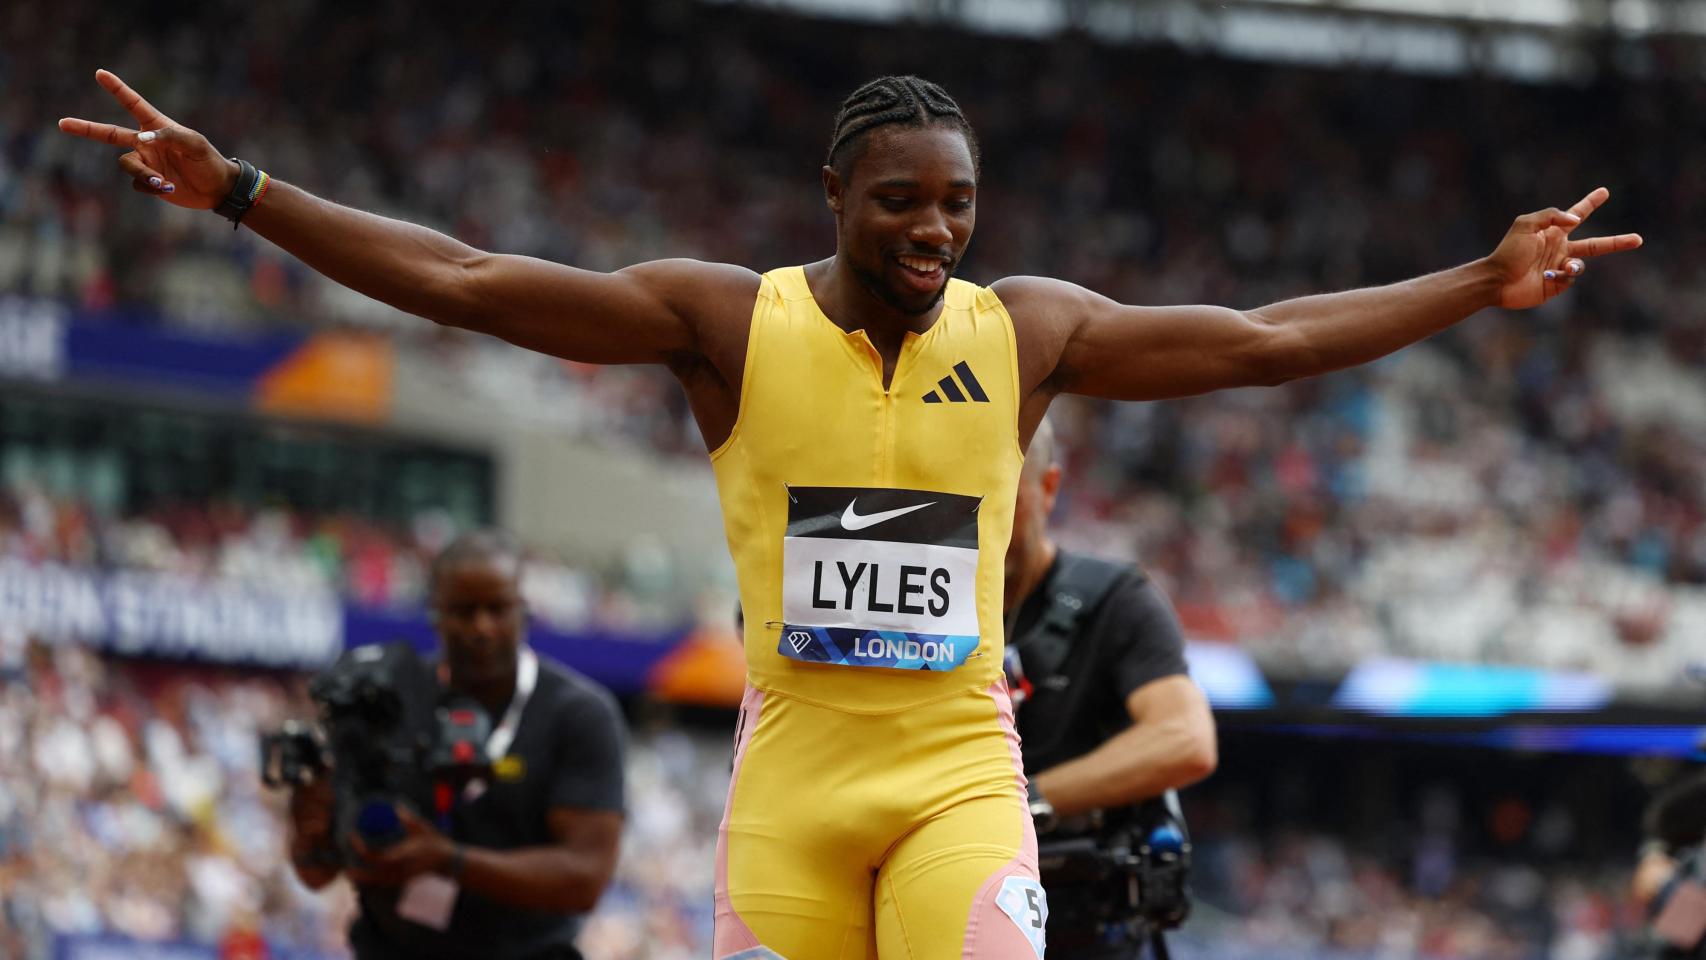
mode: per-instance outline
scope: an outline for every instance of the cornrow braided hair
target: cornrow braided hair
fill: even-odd
[[[979,151],[976,136],[957,103],[938,85],[915,76],[884,76],[860,86],[843,103],[837,115],[826,163],[844,177],[852,159],[850,148],[872,130],[882,126],[894,124],[910,127],[921,127],[939,123],[953,126],[962,131],[972,155],[974,171],[979,168]]]

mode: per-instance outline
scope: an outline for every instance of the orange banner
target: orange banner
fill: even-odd
[[[371,424],[381,422],[389,415],[394,369],[394,354],[390,342],[383,337],[348,333],[320,333],[311,337],[288,358],[260,379],[253,398],[258,409],[270,413],[317,417]]]

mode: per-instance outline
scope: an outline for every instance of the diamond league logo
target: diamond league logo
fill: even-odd
[[[812,638],[809,632],[801,630],[790,630],[787,635],[786,640],[797,653],[803,653],[810,645]]]

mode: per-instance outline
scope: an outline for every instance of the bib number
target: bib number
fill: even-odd
[[[946,670],[962,665],[979,644],[976,584],[978,558],[977,513],[979,498],[917,490],[857,488],[790,487],[789,524],[783,544],[783,628],[777,651],[790,659],[853,666]]]
[[[997,904],[1019,929],[1029,942],[1039,959],[1044,957],[1046,942],[1046,924],[1048,916],[1047,898],[1044,889],[1038,881],[1022,876],[1009,876],[1004,881],[995,899]]]

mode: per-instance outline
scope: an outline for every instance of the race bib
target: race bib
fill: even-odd
[[[1046,924],[1049,913],[1046,892],[1038,881],[1025,876],[1007,876],[996,898],[996,903],[1014,923],[1025,937],[1040,960],[1045,956],[1046,938]]]
[[[965,662],[980,643],[975,584],[978,559],[977,511],[981,498],[916,490],[840,487],[789,487],[789,521],[783,544],[783,626],[777,652],[796,660],[856,666],[935,670],[951,670]]]

